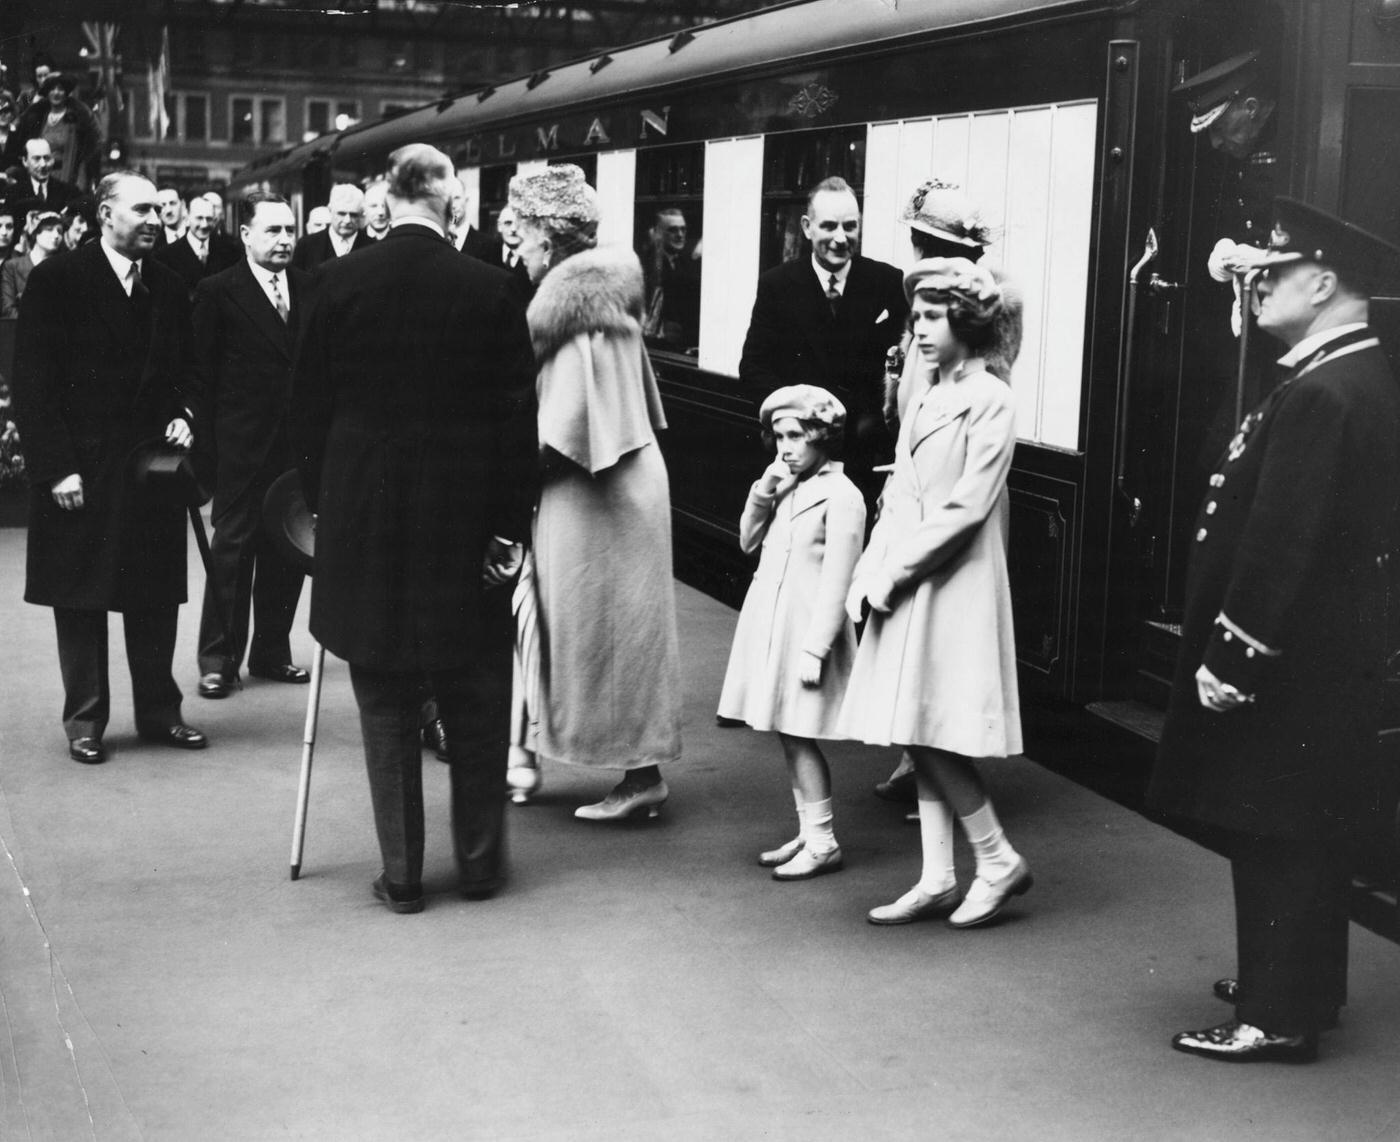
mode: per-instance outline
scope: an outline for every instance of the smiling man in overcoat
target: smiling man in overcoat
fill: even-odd
[[[1346,1000],[1348,901],[1354,843],[1374,826],[1388,782],[1378,744],[1387,643],[1385,613],[1400,503],[1400,392],[1368,317],[1370,293],[1400,281],[1400,249],[1303,203],[1281,198],[1275,202],[1275,227],[1258,285],[1259,327],[1288,346],[1278,387],[1245,419],[1213,473],[1193,532],[1181,650],[1149,803],[1168,815],[1215,831],[1231,859],[1236,911],[1238,975],[1216,982],[1215,994],[1236,1007],[1233,1021],[1175,1036],[1175,1049],[1223,1061],[1308,1061],[1316,1056],[1319,1032],[1333,1027]]]
[[[100,181],[97,192],[101,239],[35,267],[20,307],[13,400],[32,482],[25,601],[54,608],[65,699],[63,718],[72,759],[89,764],[106,760],[102,739],[109,717],[107,612],[122,612],[138,733],[150,741],[186,749],[204,748],[206,736],[181,720],[181,693],[171,673],[179,604],[186,600],[186,517],[182,502],[137,479],[139,452],[153,442],[189,449],[200,403],[189,365],[189,303],[180,278],[149,256],[160,228],[155,186],[135,172],[115,172]]]

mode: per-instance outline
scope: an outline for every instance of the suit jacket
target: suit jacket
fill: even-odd
[[[1180,657],[1149,797],[1159,810],[1249,835],[1328,841],[1365,826],[1385,783],[1376,746],[1385,663],[1386,555],[1397,558],[1396,506],[1400,499],[1400,392],[1375,335],[1368,328],[1331,341],[1248,416],[1214,471],[1192,534]],[[1226,713],[1214,713],[1199,704],[1194,673],[1201,664],[1256,700]]]
[[[36,604],[98,610],[149,608],[182,602],[186,596],[184,508],[132,480],[133,451],[142,441],[162,437],[171,418],[186,416],[198,438],[201,427],[199,391],[189,369],[189,305],[180,278],[148,256],[142,260],[146,300],[127,298],[98,241],[35,267],[20,305],[13,398],[32,488],[25,599]],[[52,483],[75,472],[83,477],[85,507],[71,512],[60,510],[51,498]]]
[[[872,463],[893,448],[882,415],[884,356],[903,334],[908,309],[898,268],[859,256],[852,262],[842,298],[834,314],[808,257],[779,266],[761,275],[740,364],[740,378],[759,400],[777,387],[810,382],[830,390],[847,408],[847,473],[861,486]]]
[[[317,233],[303,236],[297,243],[294,249],[291,265],[304,272],[314,272],[325,263],[337,259],[331,240],[329,230],[324,230]],[[377,243],[362,230],[355,236],[350,253],[356,253]]]
[[[389,671],[457,669],[472,661],[488,636],[486,615],[510,606],[507,590],[483,591],[480,568],[489,538],[526,539],[538,481],[534,359],[522,302],[508,275],[465,256],[425,226],[408,223],[365,251],[323,266],[302,329],[293,382],[292,439],[310,503],[319,509],[310,630],[327,649],[353,663]]]
[[[251,489],[257,494],[293,464],[286,427],[296,332],[309,298],[309,276],[290,266],[286,272],[289,308],[288,321],[284,324],[245,259],[197,284],[192,309],[195,369],[207,407],[208,431],[202,434],[199,449],[202,461],[215,473],[212,517],[216,525],[225,512]]]
[[[48,195],[43,201],[43,209],[61,212],[80,192],[76,186],[51,176],[48,182]],[[36,185],[27,172],[21,168],[19,176],[15,181],[7,197],[9,202],[19,202],[23,200],[38,199]]]
[[[237,259],[224,242],[215,243],[211,234],[206,261],[201,263],[186,235],[177,242],[165,244],[154,251],[153,256],[176,273],[185,284],[188,294],[192,297],[196,287],[203,279],[210,277],[234,265]]]

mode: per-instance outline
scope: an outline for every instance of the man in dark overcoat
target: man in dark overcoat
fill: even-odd
[[[292,664],[289,636],[304,576],[277,551],[262,523],[262,504],[272,482],[293,465],[286,423],[296,331],[308,297],[309,277],[289,266],[295,235],[295,219],[285,198],[258,192],[241,201],[241,233],[247,257],[197,285],[193,304],[194,358],[208,410],[209,429],[200,444],[215,473],[212,509],[211,576],[206,586],[198,647],[200,697],[223,698],[236,686],[248,635],[250,604],[253,614],[253,636],[248,658],[249,674],[277,682],[306,683],[309,672]]]
[[[761,274],[739,368],[740,379],[759,400],[777,388],[798,383],[814,383],[836,394],[848,411],[845,445],[846,472],[872,503],[882,481],[871,472],[873,465],[887,459],[893,445],[882,415],[885,354],[903,335],[908,308],[899,268],[859,255],[861,216],[856,196],[844,179],[830,177],[812,189],[801,225],[812,249],[810,258],[789,262]]]
[[[21,302],[13,396],[32,487],[25,600],[54,609],[65,694],[64,723],[74,760],[92,764],[106,759],[102,738],[109,718],[107,611],[122,612],[138,730],[145,739],[183,748],[204,748],[206,736],[181,721],[181,693],[171,673],[179,604],[186,599],[186,525],[183,505],[135,478],[138,447],[155,438],[188,450],[199,418],[198,394],[189,370],[189,304],[181,280],[149,256],[159,227],[155,186],[133,172],[114,172],[100,181],[97,197],[101,239],[36,267]]]
[[[513,627],[507,582],[519,566],[519,543],[526,537],[538,483],[533,356],[522,302],[507,273],[457,253],[445,237],[452,162],[433,147],[416,143],[393,153],[389,175],[392,228],[382,243],[322,267],[303,331],[293,382],[294,443],[310,503],[318,514],[310,631],[328,650],[348,661],[360,717],[383,870],[372,889],[395,912],[421,911],[424,838],[419,712],[425,674],[436,697],[449,742],[454,843],[461,891],[470,897],[488,895],[502,884],[504,810]]]
[[[214,241],[215,208],[208,198],[201,196],[190,200],[188,215],[188,224],[185,234],[176,241],[160,247],[154,254],[155,258],[173,270],[184,282],[191,298],[199,282],[236,264],[241,258],[241,250],[231,249],[227,243]]]
[[[1388,564],[1397,546],[1396,510],[1400,500],[1400,391],[1368,320],[1370,291],[1400,278],[1400,249],[1292,199],[1275,203],[1276,226],[1258,285],[1260,328],[1288,345],[1279,386],[1245,420],[1212,474],[1193,538],[1179,663],[1148,801],[1155,809],[1221,835],[1233,865],[1239,977],[1218,981],[1215,994],[1235,1004],[1235,1020],[1174,1038],[1176,1049],[1226,1061],[1309,1060],[1316,1056],[1318,1033],[1334,1025],[1346,998],[1347,908],[1353,843],[1372,827],[1387,783],[1379,754]]]
[[[357,252],[375,244],[375,239],[364,231],[364,193],[354,184],[345,183],[332,186],[328,203],[331,216],[330,225],[324,230],[303,236],[295,245],[291,265],[304,272],[315,272],[324,264],[353,252]]]

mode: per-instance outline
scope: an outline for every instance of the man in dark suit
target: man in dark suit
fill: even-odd
[[[1181,652],[1148,803],[1168,815],[1218,831],[1233,865],[1239,977],[1217,981],[1216,995],[1236,1005],[1234,1021],[1174,1037],[1175,1049],[1227,1061],[1310,1061],[1317,1053],[1318,1032],[1334,1026],[1345,1002],[1349,884],[1353,844],[1372,829],[1388,778],[1378,746],[1387,646],[1388,563],[1397,557],[1397,506],[1400,502],[1400,392],[1368,318],[1370,293],[1400,283],[1400,249],[1302,203],[1280,198],[1275,204],[1275,228],[1258,286],[1260,328],[1288,345],[1281,383],[1243,422],[1210,478],[1206,501],[1198,516],[1187,582]]]
[[[648,235],[647,248],[643,253],[644,285],[647,309],[644,330],[649,343],[680,351],[693,350],[698,345],[699,331],[701,271],[696,249],[688,248],[688,229],[684,212],[671,206],[658,211]]]
[[[452,162],[433,147],[415,143],[394,153],[389,170],[392,229],[385,241],[322,268],[301,336],[293,387],[293,440],[311,506],[319,509],[310,632],[330,651],[348,661],[359,710],[383,869],[373,892],[396,912],[421,911],[424,832],[418,720],[424,675],[430,682],[448,735],[455,848],[461,891],[471,897],[490,895],[504,880],[503,830],[513,627],[507,581],[515,574],[537,487],[534,363],[522,302],[506,274],[455,252],[445,235]]]
[[[186,209],[184,200],[177,187],[167,184],[158,186],[158,201],[160,213],[161,228],[157,238],[156,249],[179,242],[186,230]]]
[[[740,363],[740,377],[757,399],[782,386],[799,383],[817,384],[836,394],[848,410],[845,446],[846,471],[871,503],[880,485],[871,468],[885,458],[892,445],[882,415],[884,357],[903,333],[908,309],[898,268],[859,255],[861,215],[854,193],[842,178],[828,178],[812,189],[801,225],[811,247],[811,258],[779,265],[761,276]]]
[[[262,525],[262,503],[272,482],[293,464],[286,423],[295,332],[307,299],[308,277],[289,266],[295,236],[295,218],[282,197],[255,192],[240,203],[246,259],[198,284],[193,303],[194,359],[212,421],[203,441],[215,472],[211,548],[212,575],[206,586],[199,638],[200,697],[215,699],[227,696],[236,685],[248,635],[250,604],[253,612],[253,635],[247,664],[251,675],[279,682],[306,683],[310,674],[291,664],[289,634],[304,577],[277,552]]]
[[[305,272],[315,272],[326,262],[373,245],[375,240],[363,232],[362,227],[364,215],[363,192],[352,184],[338,184],[331,189],[328,203],[331,214],[331,224],[326,230],[301,237],[294,250],[291,265]]]
[[[183,506],[133,478],[135,454],[153,438],[188,450],[200,408],[189,374],[189,305],[179,278],[149,257],[159,225],[154,185],[134,172],[116,172],[101,179],[97,194],[101,239],[35,267],[20,307],[13,396],[32,487],[25,599],[54,609],[65,694],[64,721],[73,760],[92,764],[105,760],[102,736],[108,721],[107,611],[122,612],[139,734],[149,740],[186,749],[204,748],[206,737],[181,721],[181,693],[171,673],[179,604],[186,599],[186,524]]]
[[[42,136],[25,141],[21,163],[22,171],[10,189],[8,197],[11,201],[32,200],[38,208],[60,212],[80,193],[77,187],[52,176],[53,157],[50,145]]]
[[[160,248],[154,254],[155,258],[174,271],[186,285],[188,294],[192,296],[199,282],[232,266],[238,260],[226,245],[214,242],[215,207],[206,197],[200,196],[191,199],[188,211],[188,224],[184,237]]]

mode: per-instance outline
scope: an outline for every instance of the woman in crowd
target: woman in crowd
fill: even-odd
[[[89,165],[96,157],[100,147],[100,138],[93,113],[77,98],[75,80],[61,73],[50,73],[39,88],[42,99],[23,111],[15,129],[22,147],[25,140],[42,137],[49,142],[53,157],[52,177],[85,189],[89,183]]]
[[[918,263],[905,275],[915,347],[933,368],[926,382],[913,387],[901,412],[894,470],[885,488],[881,516],[855,572],[846,605],[853,620],[871,611],[856,657],[839,724],[841,732],[872,744],[899,744],[913,757],[917,785],[924,868],[916,886],[895,901],[868,913],[872,924],[899,924],[938,915],[958,929],[984,923],[1032,885],[1029,866],[1005,838],[973,759],[1018,753],[1022,749],[1006,550],[1009,499],[1006,486],[1015,440],[1014,404],[1008,384],[987,371],[982,353],[994,343],[1005,300],[992,273],[964,258],[933,258]],[[958,892],[953,865],[953,815],[960,819],[976,858],[976,874],[965,896]]]
[[[533,542],[538,668],[526,671],[525,687],[537,758],[625,772],[621,782],[601,801],[575,810],[583,820],[616,820],[643,811],[655,816],[669,795],[659,767],[680,757],[681,696],[671,553],[669,483],[654,431],[665,426],[659,393],[642,340],[643,295],[640,263],[629,249],[596,247],[598,204],[579,167],[564,164],[511,180],[509,200],[522,234],[520,254],[538,290],[528,312],[538,365],[539,433],[544,479]],[[516,763],[510,777],[515,788],[537,786],[538,771]]]
[[[843,608],[864,535],[866,513],[862,495],[831,456],[843,438],[846,408],[829,391],[809,384],[776,389],[759,408],[764,440],[774,445],[777,456],[751,488],[740,523],[740,545],[747,554],[763,549],[739,618],[718,709],[719,716],[744,722],[756,730],[777,732],[783,750],[799,822],[797,837],[759,855],[759,864],[773,869],[774,880],[801,880],[841,869],[844,860],[834,834],[829,767],[816,739],[833,737],[854,654],[855,631]]]
[[[9,259],[0,268],[0,317],[18,317],[20,303],[30,275],[34,267],[63,249],[63,222],[59,213],[43,212],[36,219],[28,250],[23,254]]]

